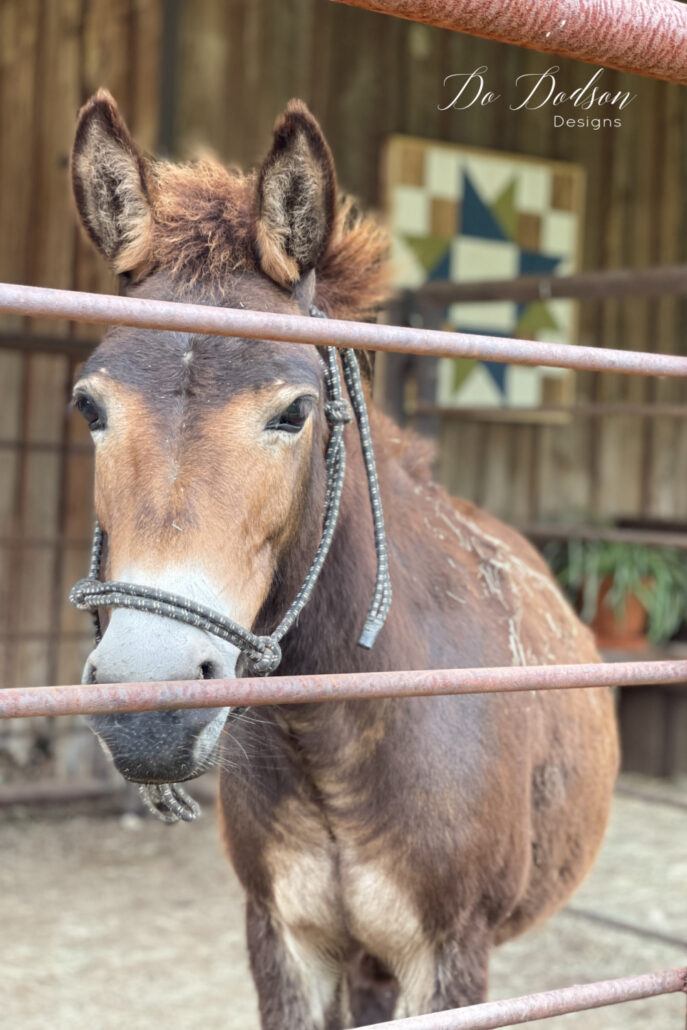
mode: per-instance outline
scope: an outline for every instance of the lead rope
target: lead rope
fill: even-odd
[[[360,378],[360,372],[357,359],[353,351],[345,351],[342,357],[344,376],[357,422],[367,477],[369,494],[373,520],[375,546],[377,558],[377,569],[374,595],[358,644],[368,649],[372,648],[379,633],[385,622],[391,603],[391,584],[388,563],[388,553],[384,518],[373,447],[366,404]]]
[[[345,477],[346,457],[343,435],[345,425],[352,418],[349,406],[342,395],[341,383],[335,347],[327,347],[324,374],[329,399],[325,404],[325,414],[332,427],[325,457],[326,487],[322,536],[314,558],[301,588],[277,627],[270,636],[276,641],[280,641],[297,620],[310,597],[329,550],[336,527]]]
[[[367,649],[372,648],[380,631],[384,624],[391,604],[391,584],[388,563],[388,553],[384,518],[366,402],[362,386],[358,361],[353,350],[342,350],[342,361],[344,378],[357,423],[368,483],[368,489],[372,514],[377,565],[374,596],[358,644]],[[309,312],[312,317],[326,318],[325,313],[312,304]],[[336,361],[335,348],[330,348],[334,353],[333,361]]]
[[[70,601],[78,609],[90,611],[93,615],[96,646],[102,638],[99,607],[119,607],[143,611],[186,623],[224,639],[240,650],[255,675],[269,675],[277,669],[282,657],[280,642],[296,621],[309,600],[331,545],[337,523],[345,475],[344,425],[352,419],[349,405],[343,397],[336,347],[326,347],[322,356],[328,398],[324,407],[331,429],[325,456],[326,486],[322,536],[312,563],[301,588],[275,630],[270,635],[258,636],[227,617],[189,599],[155,588],[117,581],[101,582],[99,578],[104,544],[104,532],[96,521],[88,577],[79,581],[70,591]],[[359,431],[371,503],[377,559],[377,571],[374,595],[358,644],[371,649],[385,621],[391,601],[391,592],[384,521],[368,416],[357,359],[352,351],[344,351],[342,358],[344,378]],[[312,304],[309,314],[314,317],[327,317]]]

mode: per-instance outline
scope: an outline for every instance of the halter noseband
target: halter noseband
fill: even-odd
[[[223,639],[239,649],[253,675],[270,675],[278,668],[282,655],[280,642],[293,625],[310,598],[330,547],[336,528],[345,476],[344,424],[352,420],[351,406],[357,422],[366,472],[373,519],[377,566],[374,596],[358,644],[368,649],[372,647],[385,621],[391,602],[391,591],[384,520],[368,416],[357,360],[352,350],[342,350],[341,360],[350,406],[343,396],[337,348],[327,347],[317,351],[323,360],[327,395],[325,414],[331,427],[325,458],[327,480],[322,535],[317,551],[301,588],[278,625],[269,635],[256,635],[222,614],[184,597],[155,588],[118,581],[101,582],[99,578],[105,534],[96,521],[88,577],[79,581],[71,590],[69,600],[76,608],[91,611],[94,617],[96,646],[102,638],[99,607],[120,607],[146,612],[189,624]],[[314,317],[327,317],[312,303],[308,313]]]

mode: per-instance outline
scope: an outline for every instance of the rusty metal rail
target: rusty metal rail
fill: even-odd
[[[559,1015],[603,1007],[629,1001],[687,991],[687,967],[573,986],[565,988],[436,1013],[370,1025],[363,1030],[454,1030],[493,1030]]]
[[[0,719],[31,716],[89,714],[154,710],[355,700],[435,695],[487,693],[680,683],[687,682],[687,660],[665,661],[452,669],[262,677],[257,678],[150,682],[7,688],[0,690]]]
[[[491,361],[639,375],[687,376],[687,357],[550,343],[338,320],[315,319],[307,317],[134,298],[102,295],[0,283],[0,313],[63,318],[79,321],[182,331],[203,334],[258,338],[280,341],[438,356],[477,358]]]
[[[683,84],[687,83],[687,7],[672,0],[534,0],[418,0],[337,0],[349,5],[532,49]]]

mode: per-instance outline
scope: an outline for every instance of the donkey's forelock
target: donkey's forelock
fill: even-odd
[[[387,234],[372,217],[359,215],[351,199],[338,194],[333,159],[317,122],[301,101],[291,101],[276,123],[273,145],[261,167],[247,174],[210,159],[180,165],[151,158],[139,152],[111,96],[101,89],[80,112],[72,159],[72,178],[78,211],[86,231],[116,272],[141,282],[155,269],[169,273],[180,290],[190,286],[222,303],[225,290],[246,274],[262,274],[289,291],[308,270],[316,269],[318,303],[330,316],[350,318],[365,317],[382,302],[388,290],[384,259],[388,248]]]

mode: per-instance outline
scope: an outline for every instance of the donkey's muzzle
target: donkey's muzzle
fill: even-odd
[[[198,776],[209,767],[228,713],[227,707],[206,709],[132,713],[90,716],[85,719],[111,756],[116,768],[126,779],[134,782],[152,784],[166,784],[184,781]]]
[[[234,677],[238,650],[227,642],[210,640],[207,634],[197,628],[144,612],[115,609],[103,637],[87,660],[83,678],[85,683],[152,681],[166,682],[200,678]],[[228,713],[228,708],[197,709],[88,716],[87,721],[113,760],[116,768],[126,778],[139,783],[172,784],[198,776],[209,767]]]

